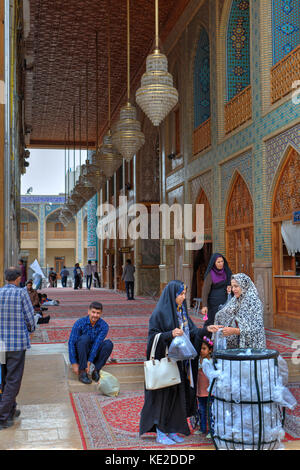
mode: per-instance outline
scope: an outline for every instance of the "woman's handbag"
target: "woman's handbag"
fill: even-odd
[[[155,352],[158,341],[159,341],[160,333],[154,338],[150,355],[150,360],[144,362],[145,386],[146,390],[154,390],[169,387],[181,383],[180,373],[178,368],[177,363],[168,357],[168,347],[166,347],[166,351],[165,356],[161,360],[155,359]]]

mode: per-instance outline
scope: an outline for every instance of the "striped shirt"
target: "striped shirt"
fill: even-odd
[[[88,359],[89,362],[93,362],[96,356],[100,346],[102,342],[105,338],[108,332],[109,328],[108,324],[101,318],[92,326],[89,316],[86,316],[76,321],[72,329],[69,340],[68,344],[69,348],[69,355],[70,363],[74,364],[78,362],[76,351],[76,343],[81,335],[88,335],[90,339],[92,344]]]
[[[0,289],[0,350],[5,351],[22,351],[30,348],[29,332],[35,331],[34,310],[29,295],[26,288],[20,288],[12,284],[8,284],[1,288]]]

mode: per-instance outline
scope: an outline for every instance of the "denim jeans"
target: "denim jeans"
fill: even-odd
[[[208,397],[197,397],[198,399],[198,411],[200,422],[200,430],[202,433],[206,433],[207,431],[207,405]]]

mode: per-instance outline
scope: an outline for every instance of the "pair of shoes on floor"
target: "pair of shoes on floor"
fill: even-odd
[[[160,433],[158,437],[157,435],[156,442],[165,445],[173,445],[177,443],[181,443],[184,442],[184,439],[179,436],[175,433],[169,433],[168,435],[166,434]]]
[[[42,317],[38,319],[37,323],[40,324],[48,324],[50,320],[50,315],[44,317]]]

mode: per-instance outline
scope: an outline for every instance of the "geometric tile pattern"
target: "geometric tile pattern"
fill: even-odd
[[[227,99],[229,101],[246,87],[250,84],[250,28],[249,5],[249,0],[233,0],[228,24],[227,37]]]
[[[191,180],[189,185],[190,191],[190,196],[189,200],[194,204],[196,203],[196,200],[199,195],[201,189],[203,189],[204,193],[212,206],[212,171],[209,170],[209,171]]]
[[[96,232],[98,220],[97,219],[97,193],[87,202],[87,242],[88,252],[87,257],[89,260],[93,260],[97,259],[97,232]]]
[[[288,54],[296,47],[300,44],[300,4],[299,0],[272,0],[272,14],[273,46],[273,66]]]
[[[236,171],[240,173],[247,185],[251,194],[252,192],[252,153],[253,152],[249,151],[241,155],[228,161],[221,166],[221,199],[224,207],[226,205],[228,194],[233,177]]]
[[[292,146],[300,153],[300,123],[290,129],[267,141],[266,144],[266,178],[269,183],[269,191],[271,191],[273,179],[275,175],[277,169],[281,161],[282,156],[285,152],[288,146]]]
[[[210,55],[209,46],[209,38],[205,29],[203,28],[200,33],[194,64],[194,128],[196,128],[210,117],[210,74],[209,53]]]

